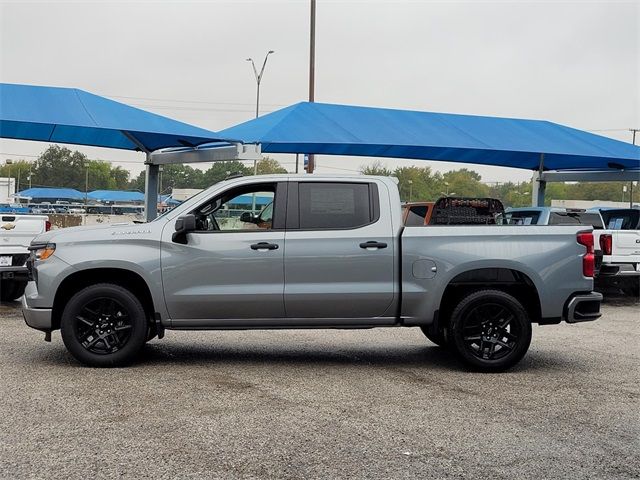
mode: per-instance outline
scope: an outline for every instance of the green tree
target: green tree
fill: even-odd
[[[80,190],[84,190],[85,180],[85,167],[89,160],[86,155],[77,151],[72,151],[68,148],[56,145],[52,145],[35,161],[32,173],[32,181],[33,185],[74,188]]]
[[[83,171],[86,175],[81,185],[75,188],[84,191],[85,187],[85,182],[88,191],[101,189],[116,190],[128,189],[129,172],[119,167],[113,167],[108,162],[99,160],[87,160]]]
[[[239,161],[229,161],[225,162],[214,162],[209,169],[204,172],[203,180],[204,184],[199,188],[206,188],[225,179],[230,176],[239,174],[245,176],[253,174],[253,168],[249,168]]]
[[[129,179],[129,172],[121,167],[114,167],[106,161],[96,160],[91,160],[83,153],[64,147],[53,145],[46,149],[35,162],[31,163],[22,160],[0,167],[0,176],[11,174],[16,180],[20,177],[20,190],[27,188],[29,184],[29,171],[30,173],[32,186],[59,187],[73,188],[83,192],[88,178],[88,190],[103,189],[122,189],[127,188]]]
[[[372,164],[368,165],[362,165],[360,168],[360,172],[365,175],[384,176],[393,176],[394,172],[388,168],[386,166],[382,161],[376,160]]]
[[[259,175],[270,174],[284,174],[288,173],[286,169],[276,160],[269,157],[265,157],[257,162],[257,172]]]
[[[12,163],[6,163],[0,167],[0,177],[5,178],[13,178],[15,182],[16,190],[17,191],[23,190],[29,187],[29,176],[31,171],[32,173],[33,164],[23,159],[9,161]]]
[[[453,191],[457,197],[488,197],[490,188],[487,185],[481,182],[481,177],[477,172],[464,168],[456,170],[450,171],[443,174],[443,187],[440,194],[449,192],[450,195]]]
[[[442,184],[442,175],[438,172],[433,174],[430,167],[420,167],[410,166],[396,168],[393,175],[399,180],[398,186],[400,191],[401,200],[406,201],[432,201],[439,197]]]

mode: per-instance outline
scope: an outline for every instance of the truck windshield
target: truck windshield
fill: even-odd
[[[507,212],[504,214],[505,224],[510,225],[537,225],[540,214],[540,211],[518,211],[516,212]]]
[[[600,217],[597,213],[589,212],[573,212],[569,211],[567,212],[551,212],[549,220],[549,225],[589,225],[596,229],[603,229],[603,223]]]

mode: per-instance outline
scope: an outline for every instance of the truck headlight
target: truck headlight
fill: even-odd
[[[32,253],[32,257],[36,260],[42,261],[47,259],[52,256],[55,251],[56,247],[55,243],[49,243],[45,244],[33,244],[28,248]]]

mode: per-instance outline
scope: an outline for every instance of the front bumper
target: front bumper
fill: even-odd
[[[570,298],[565,308],[565,319],[567,323],[576,323],[596,320],[602,315],[600,311],[600,305],[604,296],[597,292],[589,292],[591,293],[577,294]]]
[[[28,302],[29,300],[29,296],[34,294],[37,295],[37,291],[34,282],[29,282],[22,298],[22,308],[23,316],[27,325],[35,329],[47,332],[52,331],[52,309],[48,308],[36,308],[29,306]]]
[[[11,280],[26,281],[29,279],[29,275],[28,270],[26,266],[4,266],[0,268],[0,279],[5,280]]]

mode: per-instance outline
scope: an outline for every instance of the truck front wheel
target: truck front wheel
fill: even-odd
[[[506,370],[519,362],[528,350],[532,334],[531,321],[526,311],[518,300],[505,292],[497,290],[481,290],[466,296],[457,306],[452,313],[448,328],[449,344],[466,364],[481,371],[494,372]]]
[[[114,367],[126,365],[136,358],[146,340],[148,328],[145,312],[139,300],[128,290],[118,285],[103,283],[89,286],[75,294],[66,305],[61,320],[61,333],[64,344],[75,358],[86,365],[97,367]]]

